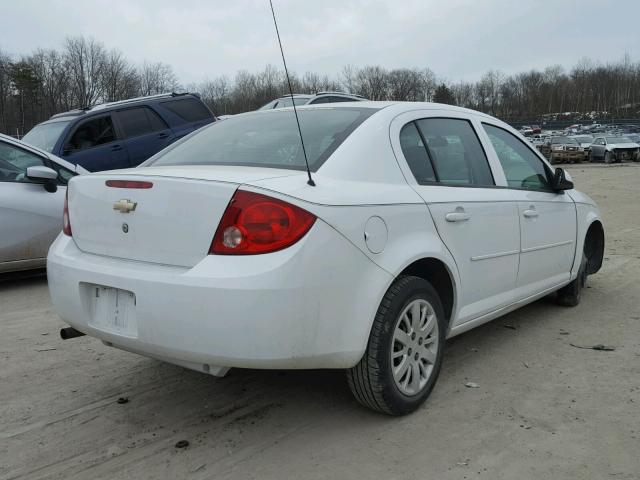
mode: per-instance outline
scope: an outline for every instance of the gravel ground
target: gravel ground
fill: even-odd
[[[640,165],[606,166],[589,165],[568,167],[578,187],[592,196],[603,210],[607,238],[606,257],[601,272],[589,278],[589,288],[577,308],[561,308],[546,298],[449,341],[442,373],[430,400],[415,414],[401,418],[384,417],[361,408],[352,399],[341,371],[287,372],[232,370],[226,378],[218,379],[107,347],[88,336],[64,342],[57,337],[62,322],[52,310],[45,279],[8,277],[0,285],[0,478],[7,479],[184,479],[232,478],[281,479],[528,479],[639,479],[640,471]],[[616,348],[610,352],[574,348],[570,345],[604,344]],[[184,449],[175,446],[181,439],[190,442]],[[465,388],[466,382],[476,382],[479,388]]]

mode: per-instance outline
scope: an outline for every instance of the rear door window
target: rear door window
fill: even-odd
[[[117,115],[124,134],[126,138],[131,138],[166,129],[167,128],[163,121],[153,112],[148,108],[144,107],[137,107],[124,110],[118,111]]]
[[[417,182],[421,184],[423,183],[436,182],[436,177],[421,136],[414,122],[411,122],[403,127],[400,133],[400,143],[403,154]]]
[[[212,115],[203,103],[193,98],[185,98],[181,99],[173,100],[161,103],[162,107],[163,107],[175,114],[187,122],[193,122],[211,119]]]
[[[495,185],[486,155],[476,134],[470,122],[463,119],[439,118],[429,118],[415,121],[425,144],[426,150],[436,174],[436,178],[440,183],[458,186],[491,186]]]
[[[75,131],[66,146],[72,150],[77,151],[85,150],[100,145],[114,141],[116,138],[111,115],[107,115],[83,121]]]

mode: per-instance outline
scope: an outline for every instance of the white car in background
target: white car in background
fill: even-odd
[[[553,292],[562,305],[577,305],[587,276],[598,271],[603,260],[604,232],[598,209],[592,199],[576,190],[562,169],[555,170],[520,134],[499,120],[470,110],[432,103],[366,102],[297,109],[314,186],[308,183],[305,160],[291,108],[241,114],[204,128],[156,155],[137,168],[74,177],[69,186],[64,228],[48,255],[49,288],[56,311],[72,326],[63,335],[89,334],[112,346],[215,375],[224,375],[230,367],[273,369],[346,368],[350,386],[359,403],[394,416],[413,411],[427,398],[438,376],[446,340]]]
[[[36,148],[8,136],[0,134],[0,273],[45,267],[48,248],[62,229],[61,217],[68,180],[78,173],[87,173],[82,167],[78,167],[49,153]]]
[[[287,95],[271,101],[258,109],[261,110],[267,110],[293,107],[295,101],[296,106],[325,104],[329,103],[356,102],[368,100],[360,95],[341,92],[328,92],[324,91],[313,94],[299,94]]]

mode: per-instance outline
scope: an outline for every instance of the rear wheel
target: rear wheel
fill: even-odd
[[[577,306],[580,302],[582,291],[586,285],[587,273],[587,257],[583,253],[578,275],[573,281],[561,289],[557,293],[557,304],[564,306]]]
[[[349,386],[356,399],[363,405],[374,410],[391,415],[402,415],[412,412],[422,404],[429,395],[437,379],[441,365],[447,325],[441,301],[433,286],[424,279],[413,276],[401,276],[393,283],[382,300],[373,323],[365,354],[358,364],[347,372]]]

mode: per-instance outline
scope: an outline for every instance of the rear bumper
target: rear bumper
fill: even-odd
[[[391,280],[390,275],[376,265],[336,231],[318,219],[310,232],[294,246],[273,254],[250,256],[229,256],[209,255],[191,269],[105,257],[81,252],[72,239],[61,234],[50,249],[47,263],[50,292],[55,309],[64,320],[77,329],[119,348],[207,372],[217,367],[273,368],[348,368],[356,364],[363,354],[378,303]],[[135,293],[135,314],[137,327],[135,336],[123,336],[97,326],[92,320],[88,285],[98,285],[126,290]]]

